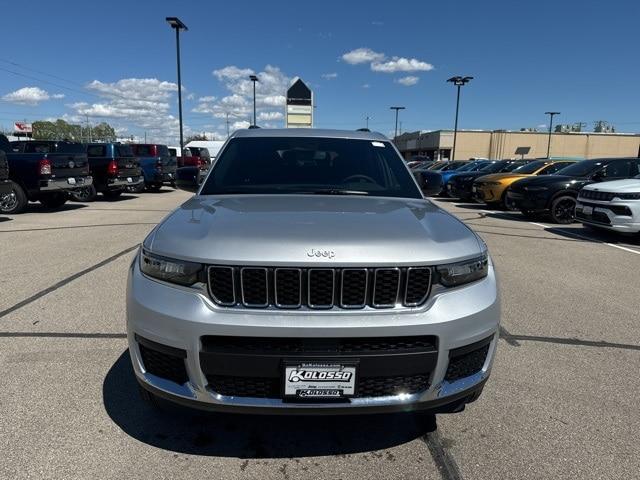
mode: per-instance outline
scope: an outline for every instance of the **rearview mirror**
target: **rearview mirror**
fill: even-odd
[[[175,184],[178,189],[194,193],[198,191],[203,178],[200,170],[198,167],[189,166],[176,169],[176,175]]]
[[[436,172],[428,171],[423,171],[421,172],[416,172],[415,175],[416,178],[424,196],[433,196],[437,195],[441,193],[443,188],[443,182],[442,175]]]

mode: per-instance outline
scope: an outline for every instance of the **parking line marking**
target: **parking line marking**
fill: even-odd
[[[69,333],[61,332],[0,332],[0,338],[67,338],[90,339],[123,339],[127,338],[127,333],[90,333],[68,332]]]
[[[527,223],[540,227],[546,230],[552,228],[563,232],[571,236],[585,240],[598,243],[628,252],[640,255],[640,251],[631,248],[625,247],[607,242],[591,237],[586,236],[570,231],[566,230],[561,227],[555,227],[550,225],[546,225],[534,222],[528,221]],[[494,211],[482,210],[482,212],[487,213],[493,214],[506,219],[511,220],[513,219],[512,216],[499,212]]]
[[[126,249],[94,265],[72,275],[66,278],[18,303],[0,312],[0,318],[1,318],[23,307],[56,290],[62,287],[76,279],[101,267],[135,250],[139,248],[139,243],[134,246]]]
[[[434,462],[443,480],[463,480],[462,476],[455,460],[444,446],[437,429],[434,430],[423,435],[423,440],[427,446]]]

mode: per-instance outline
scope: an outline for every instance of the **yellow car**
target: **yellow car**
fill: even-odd
[[[491,174],[479,177],[474,182],[472,188],[472,196],[474,200],[491,205],[500,205],[507,209],[511,209],[508,203],[506,192],[510,185],[520,179],[532,176],[554,174],[559,170],[575,162],[575,160],[536,160],[521,166],[508,173],[503,173]]]

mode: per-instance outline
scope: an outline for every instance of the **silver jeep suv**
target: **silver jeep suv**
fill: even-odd
[[[394,145],[382,134],[349,131],[252,129],[236,132],[223,147],[205,181],[199,186],[178,177],[178,186],[198,193],[170,214],[148,235],[130,268],[127,291],[127,327],[132,364],[144,398],[154,403],[160,397],[190,406],[220,411],[277,413],[347,413],[421,409],[439,412],[456,412],[478,398],[489,375],[496,348],[500,315],[496,276],[485,243],[462,222],[425,199]]]

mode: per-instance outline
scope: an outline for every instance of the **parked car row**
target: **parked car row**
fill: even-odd
[[[640,232],[640,158],[604,158],[580,161],[563,159],[511,160],[490,161],[484,160],[465,162],[464,166],[455,166],[456,162],[449,162],[447,171],[435,164],[423,169],[419,166],[412,171],[423,189],[429,184],[431,188],[439,182],[447,196],[467,201],[472,200],[489,206],[519,211],[528,218],[547,216],[555,223],[566,224],[578,221],[590,227],[633,233]]]
[[[84,144],[61,141],[25,141],[9,142],[5,136],[0,135],[0,213],[16,214],[24,211],[29,201],[38,201],[49,208],[59,208],[70,199],[78,201],[93,201],[99,193],[110,199],[117,198],[126,190],[138,193],[146,190],[157,191],[164,185],[174,186],[177,164],[177,158],[170,155],[167,145],[148,144],[94,143]]]

